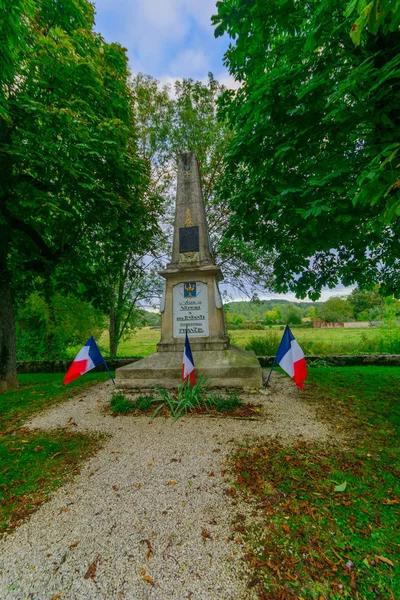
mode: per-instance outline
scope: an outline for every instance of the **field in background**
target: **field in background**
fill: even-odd
[[[306,354],[339,354],[386,353],[400,353],[400,328],[342,329],[308,329],[292,327],[293,332]],[[229,332],[231,343],[242,348],[254,349],[257,355],[274,355],[277,350],[283,331],[275,328],[263,331],[245,330],[237,330]],[[160,330],[147,327],[141,329],[120,344],[117,356],[124,357],[144,357],[156,351],[156,345],[160,338]],[[100,340],[100,345],[105,354],[108,355],[108,344],[107,333],[104,333]]]

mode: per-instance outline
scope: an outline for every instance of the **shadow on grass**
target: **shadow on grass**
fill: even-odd
[[[2,467],[0,474],[0,532],[9,532],[48,498],[49,494],[63,484],[74,474],[79,473],[79,465],[101,447],[104,436],[75,433],[64,430],[45,432],[21,427],[26,420],[38,412],[61,402],[65,401],[92,386],[108,379],[108,374],[87,374],[66,387],[62,382],[63,374],[41,374],[23,375],[19,377],[20,388],[0,395],[0,463]]]

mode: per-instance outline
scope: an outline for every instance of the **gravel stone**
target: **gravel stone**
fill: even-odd
[[[111,382],[99,385],[75,398],[33,418],[28,425],[32,428],[106,432],[109,436],[103,448],[81,468],[80,474],[53,494],[51,499],[13,533],[3,537],[0,545],[0,599],[68,600],[256,600],[257,592],[248,586],[252,578],[244,559],[246,547],[239,537],[232,536],[231,523],[234,514],[247,511],[224,493],[227,484],[221,472],[227,455],[244,439],[277,438],[288,445],[297,439],[328,440],[332,434],[328,426],[317,421],[312,409],[290,379],[274,373],[268,394],[252,393],[242,398],[263,407],[258,420],[203,417],[184,417],[172,426],[172,419],[158,417],[152,422],[145,416],[112,416],[106,412],[113,388]]]

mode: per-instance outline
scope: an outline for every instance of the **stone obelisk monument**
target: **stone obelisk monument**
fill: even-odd
[[[181,384],[181,370],[184,341],[187,330],[194,360],[196,377],[203,373],[213,387],[241,388],[245,387],[258,388],[262,386],[261,369],[254,353],[244,351],[230,345],[225,326],[224,312],[218,285],[223,278],[220,268],[212,260],[205,210],[200,181],[199,167],[194,152],[181,153],[179,157],[176,209],[171,263],[159,274],[166,279],[166,289],[161,305],[161,339],[157,347],[157,353],[137,362],[117,370],[116,377],[117,387],[132,389],[148,388],[159,383],[165,387],[176,387]]]

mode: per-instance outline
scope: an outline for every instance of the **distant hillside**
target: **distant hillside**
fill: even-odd
[[[225,311],[231,315],[240,315],[247,321],[257,322],[258,321],[263,321],[265,313],[275,309],[284,305],[288,306],[293,305],[301,309],[302,316],[306,316],[307,311],[312,307],[316,308],[322,305],[324,302],[306,302],[302,301],[296,302],[292,302],[282,299],[274,299],[272,300],[248,301],[230,302],[225,304],[224,307]]]

